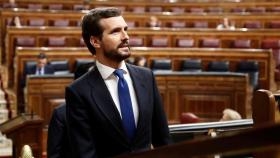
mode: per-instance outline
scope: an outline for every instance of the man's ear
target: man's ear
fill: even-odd
[[[90,42],[93,47],[96,48],[100,48],[100,39],[98,37],[92,36],[90,38]]]

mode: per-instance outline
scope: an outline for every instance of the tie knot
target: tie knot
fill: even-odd
[[[120,78],[121,79],[125,78],[124,77],[123,75],[124,71],[121,69],[116,69],[114,72],[114,74]]]

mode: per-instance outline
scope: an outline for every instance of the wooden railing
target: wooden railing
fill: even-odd
[[[75,6],[78,5],[83,8],[94,8],[100,6],[113,6],[121,8],[127,11],[132,11],[136,7],[144,7],[144,11],[148,11],[154,7],[161,7],[163,11],[169,11],[176,7],[183,8],[186,12],[190,12],[190,8],[203,8],[206,12],[211,11],[211,8],[215,8],[219,7],[223,9],[222,12],[229,12],[233,10],[231,9],[238,8],[244,8],[248,10],[253,7],[265,7],[267,11],[272,11],[274,7],[280,6],[279,1],[275,0],[266,1],[264,0],[258,1],[242,0],[237,2],[233,1],[227,0],[220,1],[216,3],[212,1],[204,0],[206,1],[192,1],[194,0],[184,1],[186,0],[175,1],[171,3],[167,1],[150,1],[146,0],[142,1],[119,1],[115,0],[105,1],[91,1],[87,3],[83,3],[83,1],[78,1],[74,0],[66,1],[44,0],[40,1],[32,0],[16,0],[17,7],[23,8],[27,8],[29,4],[38,4],[42,5],[42,9],[48,9],[50,4],[63,4],[62,9],[71,10],[75,9]],[[2,3],[9,1],[7,0],[1,0]]]

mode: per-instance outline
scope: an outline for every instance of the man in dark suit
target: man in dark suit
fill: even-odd
[[[37,57],[37,62],[38,63],[29,65],[27,64],[25,65],[24,72],[22,77],[23,77],[21,81],[21,87],[24,88],[26,83],[25,84],[27,75],[39,75],[54,74],[55,71],[52,65],[48,64],[48,60],[46,54],[42,53],[40,53]]]
[[[68,136],[69,136],[68,131],[66,115],[66,104],[64,103],[57,107],[53,110],[51,119],[48,128],[47,150],[47,157],[50,158],[67,158],[71,157],[71,156],[69,151],[70,147]],[[88,71],[88,70],[96,63],[92,62],[91,63],[83,64],[78,67],[74,74],[74,79],[76,79],[80,77]]]
[[[54,69],[49,63],[48,65],[48,60],[46,54],[42,53],[40,53],[37,58],[37,63],[36,65],[32,65],[32,66],[25,69],[25,74],[28,75],[33,74],[37,75],[54,74]]]
[[[123,18],[119,9],[113,8],[97,8],[90,11],[83,17],[82,24],[82,32],[83,38],[89,50],[96,58],[96,66],[91,70],[68,86],[65,93],[66,103],[67,120],[69,124],[69,134],[72,156],[76,158],[81,158],[112,157],[117,155],[151,149],[151,146],[156,147],[166,145],[170,143],[170,139],[167,121],[163,108],[153,73],[149,69],[128,64],[123,61],[130,56],[129,44],[128,46],[129,37],[127,33],[127,25]]]

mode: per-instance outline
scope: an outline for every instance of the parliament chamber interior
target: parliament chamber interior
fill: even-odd
[[[95,62],[95,58],[88,50],[81,35],[81,19],[88,10],[98,7],[116,7],[122,10],[124,18],[128,26],[129,43],[131,55],[126,62],[134,65],[139,58],[144,59],[144,66],[150,68],[154,73],[169,125],[170,134],[175,143],[169,146],[137,154],[125,155],[119,157],[175,157],[254,157],[259,158],[263,157],[272,158],[280,157],[280,136],[279,112],[280,84],[280,0],[127,0],[30,0],[0,0],[0,94],[0,158],[21,157],[24,145],[29,145],[35,158],[47,158],[47,140],[48,126],[54,109],[65,102],[64,95],[66,86],[73,82],[75,70],[81,65]],[[25,74],[28,68],[34,66],[40,53],[44,53],[48,58],[48,62],[54,69],[54,73],[42,75],[34,74]]]

